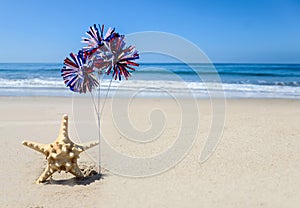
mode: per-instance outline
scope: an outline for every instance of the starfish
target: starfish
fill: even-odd
[[[42,144],[34,142],[28,141],[23,141],[22,144],[39,152],[45,155],[48,163],[46,168],[42,174],[35,183],[39,183],[38,184],[46,181],[53,173],[62,171],[69,172],[78,178],[82,178],[84,177],[78,166],[77,161],[79,154],[88,149],[97,145],[98,145],[98,142],[92,142],[85,145],[81,144],[77,144],[73,142],[69,139],[68,132],[68,115],[65,114],[62,118],[59,134],[57,138],[53,143],[49,144]]]

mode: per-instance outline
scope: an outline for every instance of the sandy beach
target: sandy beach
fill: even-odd
[[[58,134],[61,116],[66,113],[70,116],[69,133],[71,140],[78,141],[78,133],[81,140],[87,141],[98,140],[94,133],[90,131],[88,127],[93,119],[91,114],[84,112],[91,112],[92,106],[86,104],[91,100],[83,99],[77,99],[75,107],[72,98],[42,97],[0,97],[0,137],[1,141],[0,200],[1,207],[38,207],[49,208],[54,206],[69,207],[224,207],[300,207],[300,201],[300,107],[300,100],[268,99],[235,99],[227,100],[226,111],[226,120],[222,138],[213,155],[205,163],[199,163],[199,156],[209,132],[212,109],[208,100],[196,100],[200,114],[198,134],[195,142],[186,156],[174,167],[155,176],[138,178],[126,177],[115,174],[108,170],[103,170],[103,179],[90,181],[85,184],[72,184],[73,175],[62,173],[55,173],[49,183],[38,185],[34,183],[46,166],[46,161],[43,155],[26,147],[21,144],[24,139],[44,143],[50,143],[54,141]],[[149,125],[149,114],[154,109],[160,109],[165,113],[166,125],[161,136],[151,143],[136,145],[129,141],[124,139],[124,135],[117,131],[114,122],[118,122],[112,118],[112,110],[116,112],[116,107],[110,108],[112,101],[108,99],[102,119],[103,134],[117,151],[136,157],[145,157],[158,154],[171,145],[176,138],[177,130],[181,128],[180,117],[180,109],[173,100],[165,99],[149,99],[135,99],[129,111],[132,124],[139,129],[147,129]],[[79,160],[79,166],[93,166],[97,157],[98,148],[94,148],[82,154]],[[109,155],[102,154],[103,161],[110,161]],[[77,111],[75,120],[73,116],[73,110]],[[183,128],[190,128],[188,123]],[[183,100],[188,104],[191,100]],[[74,121],[78,121],[76,129]]]

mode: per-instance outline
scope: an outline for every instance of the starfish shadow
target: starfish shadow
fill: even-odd
[[[74,177],[69,179],[59,179],[59,180],[51,178],[48,180],[44,182],[44,184],[49,185],[66,185],[70,186],[83,185],[85,186],[100,180],[107,176],[107,174],[102,174],[104,173],[98,174],[100,173],[95,173],[89,176],[83,177],[85,178],[79,179]]]

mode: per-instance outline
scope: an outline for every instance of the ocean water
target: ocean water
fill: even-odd
[[[224,96],[228,98],[283,98],[300,99],[300,64],[216,64],[212,65],[206,64],[179,64],[175,63],[161,64],[141,64],[128,80],[119,81],[115,80],[111,81],[109,96],[126,96],[149,97],[175,97],[180,96],[185,97],[192,96],[198,98],[205,98],[211,96]],[[73,96],[74,94],[64,84],[60,72],[63,65],[59,63],[0,63],[0,96]],[[105,96],[110,82],[110,75],[102,79],[100,91],[101,96]],[[79,95],[82,96],[90,96],[88,95]]]

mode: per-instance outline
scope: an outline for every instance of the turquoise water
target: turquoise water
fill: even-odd
[[[126,94],[126,91],[140,91],[139,96],[144,97],[163,97],[170,93],[174,93],[179,95],[183,95],[187,92],[192,92],[195,97],[207,97],[207,83],[212,84],[221,82],[226,97],[242,98],[246,97],[261,98],[289,98],[300,99],[300,64],[216,64],[212,65],[204,64],[142,64],[137,69],[129,80],[124,80],[121,82],[113,80],[111,86],[111,93],[118,91],[118,95]],[[60,75],[62,64],[50,63],[0,63],[0,96],[72,96],[73,94],[69,89],[65,87],[62,79]],[[109,83],[110,77],[106,77],[102,82],[101,87],[101,93],[103,94],[107,88]]]

